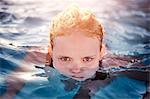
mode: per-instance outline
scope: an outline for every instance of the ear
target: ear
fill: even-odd
[[[101,60],[104,56],[106,52],[106,48],[104,44],[102,44],[102,47],[100,53],[100,58]]]
[[[53,53],[52,52],[52,46],[50,44],[48,47],[48,53],[51,58],[52,58],[53,54],[52,56]]]
[[[51,46],[48,46],[48,53],[46,55],[46,61],[45,65],[49,65],[48,66],[51,64],[52,54],[52,50]]]

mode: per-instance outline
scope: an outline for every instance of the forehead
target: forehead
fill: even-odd
[[[95,53],[99,52],[100,45],[100,41],[95,37],[96,38],[85,36],[83,33],[77,32],[73,33],[71,35],[59,36],[54,39],[54,44],[53,51],[57,53],[54,54],[60,55],[58,54],[65,55],[74,55],[72,56],[76,55],[80,56],[81,55],[86,55],[97,54]]]

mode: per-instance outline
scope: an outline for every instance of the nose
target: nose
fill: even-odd
[[[77,63],[70,68],[71,73],[82,73],[80,72],[84,71],[84,66],[81,65],[83,64]]]
[[[70,69],[71,73],[80,73],[81,72],[81,68],[72,68]]]

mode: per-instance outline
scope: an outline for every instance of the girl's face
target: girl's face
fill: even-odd
[[[54,44],[52,53],[53,65],[60,73],[77,80],[82,81],[89,78],[93,76],[98,69],[99,67],[99,60],[101,59],[100,50],[100,42],[98,38],[97,38],[88,37],[82,34],[85,34],[80,32],[80,31],[73,31],[71,32],[76,32],[71,34],[72,35],[59,36],[54,39]]]

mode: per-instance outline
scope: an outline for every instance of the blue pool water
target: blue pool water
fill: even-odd
[[[148,94],[150,93],[150,88],[147,84],[149,81],[149,76],[150,60],[150,28],[149,24],[150,20],[150,8],[148,4],[150,3],[148,0],[108,0],[104,2],[103,0],[94,0],[90,1],[84,0],[78,0],[74,1],[70,0],[58,0],[54,1],[44,0],[0,0],[0,98],[5,99],[28,99],[26,98],[35,99],[90,99],[142,99],[145,97],[149,98]],[[100,20],[104,26],[106,32],[104,42],[107,47],[107,51],[109,52],[105,57],[101,66],[105,67],[105,72],[110,73],[109,77],[105,79],[101,79],[95,80],[90,79],[82,82],[74,80],[58,73],[54,68],[48,67],[44,68],[45,56],[47,52],[47,48],[49,40],[48,36],[49,26],[51,18],[64,9],[68,5],[73,2],[77,3],[81,6],[90,8],[96,15]],[[130,76],[124,71],[128,71],[131,70],[130,73],[134,75],[134,77]],[[37,65],[43,68],[41,69],[34,67]],[[133,66],[135,68],[128,69]],[[145,75],[144,77],[140,75]]]

